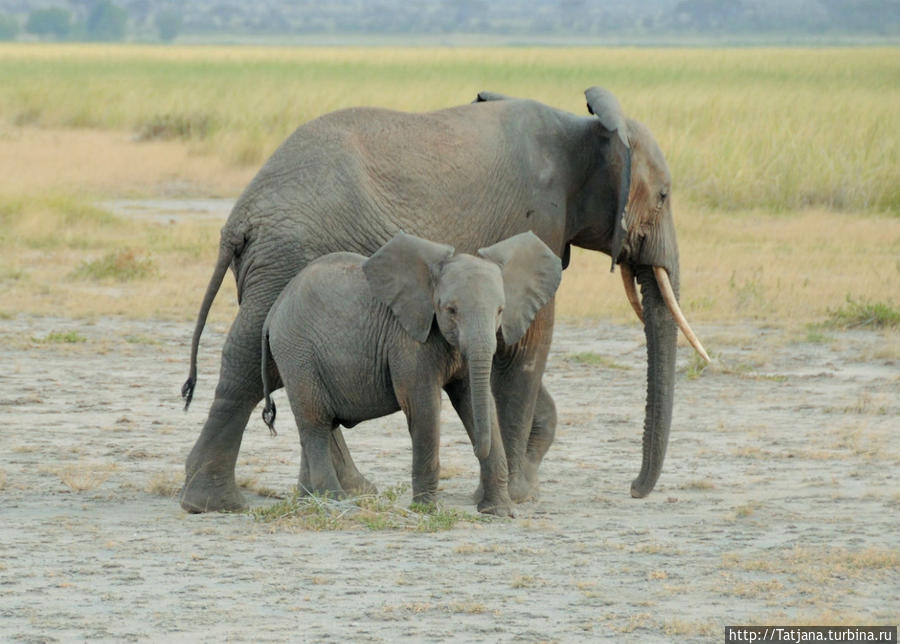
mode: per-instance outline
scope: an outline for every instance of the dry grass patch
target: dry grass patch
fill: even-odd
[[[531,575],[516,575],[511,582],[511,588],[517,589],[526,588],[533,588],[544,585],[544,582],[536,577]]]
[[[30,199],[4,196],[0,192],[0,241],[6,250],[0,258],[0,272],[18,267],[24,275],[21,279],[4,283],[4,297],[0,306],[8,312],[85,317],[96,315],[121,315],[134,318],[190,319],[194,317],[214,263],[220,225],[215,222],[185,222],[169,225],[119,219],[79,197],[63,196]],[[230,320],[237,313],[234,280],[226,279],[212,312],[212,321]],[[60,280],[65,274],[78,279]]]
[[[703,491],[707,491],[715,489],[716,485],[707,480],[695,480],[693,481],[689,481],[679,486],[677,489]]]
[[[437,505],[412,504],[409,508],[403,507],[397,501],[406,490],[406,486],[402,485],[383,491],[376,495],[364,495],[344,500],[338,500],[316,495],[303,496],[296,493],[289,498],[269,506],[251,510],[250,514],[256,521],[268,525],[273,532],[326,531],[363,529],[376,530],[392,530],[422,532],[434,532],[452,529],[460,522],[475,523],[490,520],[482,515],[474,515]]]
[[[457,465],[449,465],[441,464],[439,475],[439,479],[442,480],[454,479],[459,477],[464,474],[470,472],[469,468]]]
[[[732,582],[724,585],[722,591],[724,594],[747,599],[761,599],[770,598],[784,590],[784,584],[776,579],[771,580],[742,582]]]
[[[144,256],[141,252],[131,248],[125,248],[108,253],[95,260],[83,261],[71,275],[74,279],[95,280],[115,280],[121,282],[142,279],[156,275],[158,270],[152,259]]]
[[[818,547],[798,547],[775,554],[769,554],[764,557],[744,557],[737,553],[729,553],[723,556],[722,568],[753,572],[763,572],[776,574],[780,576],[786,575],[795,582],[813,585],[845,579],[874,579],[888,575],[896,574],[900,566],[900,548],[873,547],[857,550],[826,546]]]
[[[649,613],[643,612],[629,616],[625,624],[619,627],[618,630],[623,633],[632,633],[640,629],[652,629],[654,626],[653,616]]]
[[[64,484],[74,492],[82,492],[94,490],[106,482],[113,473],[119,469],[118,465],[106,463],[79,463],[55,469],[54,472]]]
[[[740,505],[735,508],[735,517],[741,519],[751,517],[762,507],[762,503],[757,501],[750,501],[741,505]]]
[[[720,636],[724,630],[724,626],[711,620],[688,620],[675,618],[663,622],[663,633],[670,637],[702,637],[710,639]]]
[[[144,488],[145,493],[172,499],[178,496],[181,491],[184,479],[183,473],[179,471],[159,472],[151,477]]]
[[[104,197],[215,196],[237,195],[250,180],[258,167],[237,167],[225,161],[220,151],[212,150],[206,155],[191,145],[176,141],[135,142],[130,133],[89,129],[70,129],[26,127],[3,131],[0,124],[0,194],[38,195],[50,193],[66,193]]]
[[[661,544],[657,542],[652,542],[650,543],[643,543],[637,544],[630,548],[631,552],[639,554],[650,554],[673,555],[680,554],[681,550],[674,546]]]
[[[832,443],[830,447],[836,451],[835,456],[845,455],[847,451],[856,456],[874,460],[895,458],[898,453],[892,442],[894,434],[884,421],[877,423],[875,419],[866,419],[862,421],[840,426],[831,431]],[[887,413],[879,412],[879,416]]]
[[[874,214],[857,214],[812,210],[788,214],[714,211],[687,204],[675,212],[681,259],[681,304],[690,322],[754,319],[794,326],[827,320],[847,302],[848,294],[852,301],[880,302],[886,293],[900,292],[900,274],[894,266],[900,243],[900,218]],[[624,296],[619,275],[609,275],[609,258],[575,248],[557,296],[557,309],[561,318],[610,318],[638,324]],[[854,262],[834,263],[835,256],[854,256]],[[702,335],[702,328],[694,328]]]

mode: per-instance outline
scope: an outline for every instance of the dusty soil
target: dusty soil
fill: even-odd
[[[186,374],[191,324],[113,319],[86,321],[22,316],[0,322],[0,639],[31,641],[90,639],[128,640],[471,641],[720,641],[725,624],[767,623],[897,624],[900,619],[900,479],[898,334],[874,331],[827,332],[806,336],[770,327],[699,325],[697,329],[718,362],[697,377],[689,349],[680,349],[677,400],[666,466],[655,491],[643,501],[629,498],[629,483],[639,470],[644,371],[643,337],[637,326],[558,326],[546,380],[559,408],[558,436],[543,465],[540,501],[519,505],[515,520],[461,521],[449,530],[434,532],[356,529],[313,532],[260,522],[248,514],[187,515],[176,502],[184,458],[195,440],[212,397],[224,328],[211,327],[203,337],[197,398],[185,415],[178,393]],[[299,447],[281,391],[280,435],[272,439],[255,413],[245,435],[237,472],[254,507],[277,502],[256,492],[289,494],[299,469]],[[345,431],[359,468],[384,489],[408,481],[410,450],[402,417],[394,416]],[[473,513],[469,497],[476,484],[476,463],[461,427],[446,404],[442,442],[443,504]]]

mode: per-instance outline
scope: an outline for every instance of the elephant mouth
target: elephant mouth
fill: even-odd
[[[666,269],[660,266],[653,266],[653,273],[664,301],[675,322],[693,348],[708,363],[712,362],[706,351],[687,321],[677,301]],[[635,284],[635,276],[631,268],[627,264],[623,263],[620,268],[626,294],[628,300],[640,321],[644,323],[642,306],[637,294]]]

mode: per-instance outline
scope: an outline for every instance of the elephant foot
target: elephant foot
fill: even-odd
[[[483,498],[477,505],[478,512],[504,517],[514,518],[514,514],[512,510],[512,501],[508,498],[494,500]]]
[[[186,511],[192,513],[219,512],[239,512],[247,509],[248,505],[235,483],[233,475],[224,475],[218,476],[200,471],[186,478],[180,501],[181,507]]]
[[[419,493],[414,493],[412,503],[418,505],[433,506],[437,501],[437,494],[430,492],[423,492]]]
[[[539,497],[539,484],[536,466],[526,465],[524,472],[511,476],[508,485],[509,493],[512,500],[517,503],[529,501],[536,501]]]
[[[342,488],[348,493],[353,496],[372,495],[376,495],[378,491],[376,486],[357,471],[353,473],[338,472],[338,479]]]
[[[314,483],[311,479],[305,476],[302,473],[298,480],[298,493],[302,496],[320,496],[340,500],[348,497],[348,493],[338,481],[337,477],[333,475],[325,477]]]

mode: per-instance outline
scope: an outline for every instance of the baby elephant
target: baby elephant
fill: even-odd
[[[339,425],[347,427],[401,410],[405,413],[412,442],[412,481],[414,502],[434,502],[439,478],[439,417],[442,388],[446,390],[469,435],[480,463],[483,494],[478,510],[508,516],[511,512],[507,483],[507,464],[491,388],[491,371],[499,329],[506,345],[520,341],[537,313],[553,296],[561,279],[561,261],[530,231],[478,250],[478,256],[454,254],[454,249],[400,232],[369,259],[354,253],[331,253],[311,263],[289,282],[271,309],[263,326],[262,369],[265,400],[264,420],[272,428],[275,411],[267,378],[269,354],[274,358],[298,426],[302,450],[299,489],[341,497],[344,493],[332,463],[330,432]]]

